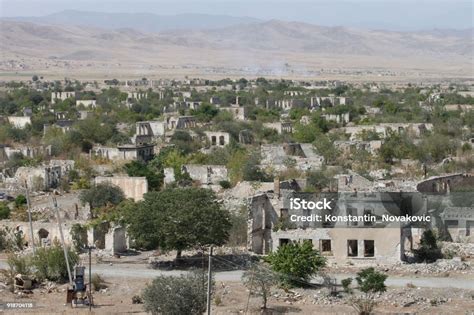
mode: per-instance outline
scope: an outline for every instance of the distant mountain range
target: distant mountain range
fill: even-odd
[[[106,68],[127,64],[131,67],[146,67],[151,68],[165,65],[169,67],[219,67],[223,68],[250,67],[258,69],[268,67],[278,67],[289,65],[310,70],[327,67],[350,68],[406,68],[434,71],[444,68],[456,73],[461,70],[472,76],[474,50],[473,29],[463,30],[439,30],[416,32],[402,32],[375,30],[365,30],[342,27],[323,27],[305,23],[274,20],[263,21],[247,18],[236,18],[220,16],[186,15],[164,17],[151,14],[117,14],[71,11],[65,11],[51,16],[36,18],[0,19],[0,49],[2,61],[24,59],[30,69],[58,66],[40,60],[82,61],[112,63]]]
[[[53,24],[83,26],[94,27],[105,29],[114,29],[129,28],[144,32],[157,32],[167,30],[188,29],[197,30],[218,28],[242,24],[259,22],[258,19],[247,17],[236,17],[223,15],[190,14],[168,15],[158,15],[150,13],[111,13],[93,12],[70,10],[66,10],[56,13],[39,17],[20,17],[6,18],[11,20],[47,24]]]

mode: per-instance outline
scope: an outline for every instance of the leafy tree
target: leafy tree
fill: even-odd
[[[219,112],[219,110],[213,105],[207,103],[203,103],[197,110],[191,110],[191,114],[195,116],[200,121],[204,122],[208,122],[212,120]]]
[[[313,144],[316,149],[317,152],[324,157],[325,161],[329,164],[334,163],[337,158],[339,154],[339,152],[334,145],[327,135],[320,135],[317,139]]]
[[[242,166],[242,175],[244,180],[249,181],[265,181],[269,180],[269,176],[262,171],[259,166],[260,162],[260,156],[256,153],[254,152],[245,160]]]
[[[139,161],[133,161],[124,165],[125,170],[129,176],[146,177],[148,184],[149,190],[159,190],[163,182],[164,177],[162,169],[157,170],[153,170],[151,166]]]
[[[182,250],[198,246],[223,245],[228,238],[231,225],[229,213],[221,207],[213,191],[199,188],[175,188],[145,194],[144,201],[140,203],[135,211],[126,216],[125,220],[129,225],[129,233],[135,240],[138,246],[149,249],[177,250],[177,258],[181,257]]]
[[[268,267],[262,264],[254,264],[250,269],[245,271],[242,276],[242,282],[249,290],[253,295],[261,296],[262,300],[262,309],[267,309],[267,302],[270,295],[272,287],[278,283],[278,278],[272,270]]]
[[[204,273],[196,273],[185,274],[178,277],[174,276],[159,276],[152,281],[144,290],[142,295],[145,311],[154,314],[181,315],[183,314],[196,315],[202,315],[206,310],[206,299],[207,279]]]
[[[300,243],[290,243],[279,247],[277,251],[273,252],[267,256],[266,261],[269,262],[274,271],[280,274],[280,280],[284,285],[291,286],[304,286],[319,270],[325,266],[326,260],[317,250],[313,249],[312,243],[307,241]]]
[[[122,190],[118,187],[109,183],[101,183],[89,189],[84,190],[80,193],[79,198],[82,204],[89,204],[91,212],[91,217],[94,217],[93,213],[93,209],[106,206],[110,204],[114,205],[118,204],[126,198]]]
[[[83,249],[86,244],[87,246],[87,227],[78,223],[74,224],[73,224],[71,228],[70,233],[75,251],[80,253]]]

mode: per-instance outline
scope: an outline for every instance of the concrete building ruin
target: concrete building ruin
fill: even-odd
[[[81,106],[87,108],[95,108],[96,106],[96,100],[76,100],[76,107],[80,107]]]
[[[204,185],[213,185],[211,184],[217,185],[221,181],[228,181],[228,172],[226,167],[222,165],[203,165],[187,164],[182,166],[182,172],[186,173],[195,181],[197,181]]]
[[[52,92],[51,95],[51,103],[54,104],[55,104],[60,101],[63,101],[69,98],[75,98],[75,92]]]
[[[366,125],[346,127],[341,128],[332,130],[337,131],[343,131],[344,133],[349,135],[350,140],[355,140],[359,138],[362,133],[367,132],[374,132],[378,134],[383,138],[387,136],[390,131],[399,133],[406,132],[414,136],[414,137],[418,137],[427,132],[433,129],[433,125],[429,123],[383,123],[375,125]]]
[[[13,127],[17,128],[22,129],[26,128],[27,125],[31,125],[31,117],[29,116],[7,116],[7,120]]]
[[[278,171],[283,171],[290,167],[294,167],[299,170],[303,171],[320,169],[324,161],[323,157],[315,153],[311,144],[287,143],[281,145],[266,144],[261,145],[261,168],[269,168]]]
[[[206,131],[204,132],[212,148],[213,147],[222,147],[228,145],[230,142],[230,134],[226,132],[220,132]]]
[[[154,142],[158,138],[164,136],[167,128],[166,122],[162,121],[141,121],[136,123],[136,132],[132,140],[136,144],[142,144]]]
[[[266,123],[262,124],[267,128],[276,130],[278,133],[279,134],[292,133],[293,129],[292,128],[292,123],[290,122],[276,122],[272,123]]]
[[[82,237],[85,244],[94,245],[99,249],[104,250],[112,254],[124,252],[129,248],[129,238],[124,227],[120,226],[111,226],[107,221],[93,227],[88,228]],[[35,245],[41,247],[47,247],[59,242],[61,239],[59,227],[56,223],[33,221],[33,233]],[[22,222],[2,221],[3,225],[10,228],[16,236],[22,239],[22,243],[27,246],[31,246],[31,236],[29,222]],[[82,222],[71,221],[61,223],[64,235],[64,241],[66,245],[71,246],[73,245],[72,233],[70,232],[73,225],[77,223],[81,224]]]
[[[168,117],[166,122],[168,130],[184,129],[188,129],[195,128],[197,125],[196,120],[194,116],[183,116],[175,117],[171,116],[173,117]]]
[[[350,122],[350,116],[348,111],[347,113],[339,114],[323,114],[322,117],[326,120],[335,122],[339,124],[346,124]]]
[[[105,183],[109,183],[118,187],[124,192],[126,199],[130,198],[136,201],[144,200],[143,199],[144,194],[148,192],[148,183],[145,177],[140,177],[118,176],[111,177],[95,177],[95,184]]]
[[[57,188],[63,175],[62,170],[60,166],[40,166],[38,167],[19,167],[15,174],[15,180],[18,186],[24,186],[25,182],[32,191],[42,191],[47,190],[53,188]]]
[[[382,214],[387,213],[402,215],[407,211],[415,211],[411,208],[407,210],[402,207],[402,199],[398,193],[377,194],[355,193],[343,193],[307,194],[299,192],[293,188],[284,187],[276,179],[273,190],[250,197],[248,203],[248,250],[258,254],[267,254],[290,242],[310,241],[318,250],[332,262],[350,262],[355,264],[368,262],[395,263],[405,259],[405,252],[412,248],[421,235],[421,229],[397,222],[392,223],[382,222],[380,218]],[[369,215],[374,218],[373,222],[335,222],[322,220],[321,222],[297,221],[289,220],[294,216],[307,216],[318,214],[324,218],[326,214],[337,216],[347,215],[358,216]],[[291,198],[298,197],[316,201],[324,197],[330,199],[332,204],[331,209],[321,210],[304,209],[298,210],[290,208]],[[426,210],[421,203],[416,211],[422,211]]]
[[[324,97],[320,96],[311,97],[311,108],[324,107],[340,105],[345,105],[349,104],[350,99],[346,97],[337,97],[333,95],[329,95]]]
[[[121,145],[115,148],[111,147],[105,147],[99,146],[92,148],[89,154],[91,158],[94,157],[102,158],[110,160],[130,160],[147,161],[153,158],[154,152],[154,145],[148,144],[127,144]]]
[[[248,116],[248,109],[245,107],[241,107],[237,105],[233,105],[229,107],[220,107],[220,110],[228,111],[229,112],[233,115],[234,119],[243,121],[247,120]]]
[[[181,172],[188,174],[190,178],[194,181],[198,182],[202,185],[218,185],[222,181],[228,181],[228,172],[226,167],[221,165],[207,165],[187,164],[182,166]],[[175,173],[173,168],[165,168],[164,171],[165,178],[164,181],[165,185],[175,182]]]

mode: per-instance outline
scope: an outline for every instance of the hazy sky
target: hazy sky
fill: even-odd
[[[372,28],[404,30],[412,30],[442,28],[473,28],[474,6],[472,0],[329,0],[298,1],[282,0],[176,0],[172,1],[154,0],[10,0],[0,0],[0,16],[38,16],[45,15],[68,9],[93,11],[129,13],[142,12],[169,15],[188,13],[223,14],[237,16],[246,16],[264,19],[276,19],[307,22],[320,25],[335,26],[339,25]]]

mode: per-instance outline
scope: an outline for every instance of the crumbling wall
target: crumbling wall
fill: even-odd
[[[139,177],[117,176],[112,177],[95,177],[95,183],[97,184],[107,182],[120,188],[124,193],[126,198],[131,198],[136,201],[143,200],[143,195],[148,192],[148,183],[145,177]]]

